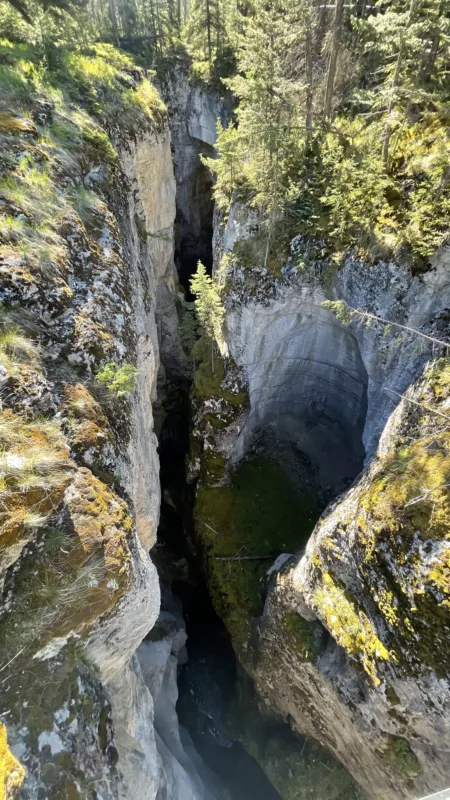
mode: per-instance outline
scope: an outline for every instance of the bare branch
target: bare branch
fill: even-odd
[[[416,406],[423,408],[429,412],[439,416],[445,419],[450,423],[450,417],[424,404],[414,400],[405,396],[388,387],[384,387],[384,391],[391,392],[400,398]]]
[[[450,483],[442,484],[435,487],[428,489],[421,495],[416,497],[409,501],[405,504],[405,508],[416,504],[426,499],[431,494],[439,489],[446,488],[450,487]]]
[[[277,555],[274,553],[270,554],[259,555],[243,556],[236,555],[232,556],[215,556],[213,560],[224,561],[240,561],[263,560],[271,560]]]
[[[444,341],[423,333],[416,329],[405,325],[400,324],[368,312],[364,312],[345,304],[351,313],[362,317],[371,319],[389,325],[391,325],[417,335],[443,347],[450,348],[450,343]]]

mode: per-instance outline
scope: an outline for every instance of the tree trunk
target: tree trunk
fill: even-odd
[[[313,89],[312,85],[313,81],[313,55],[312,51],[313,47],[312,34],[312,16],[311,9],[309,8],[306,15],[305,51],[306,95],[305,110],[306,108],[306,131],[307,143],[310,140],[312,132],[312,115]]]
[[[210,4],[210,0],[206,0],[206,8],[207,30],[208,54],[208,60],[211,69],[212,63],[212,54],[211,31],[211,17]]]
[[[163,40],[161,24],[159,5],[159,4],[158,0],[155,0],[156,16],[157,31],[157,35],[159,43],[159,48],[162,53],[162,40]]]
[[[221,18],[220,17],[220,0],[216,0],[216,59],[219,52],[221,40],[220,39],[221,34],[220,27]]]
[[[405,34],[411,23],[412,16],[416,0],[411,0],[410,4],[409,13],[407,24],[400,38],[399,49],[395,72],[391,83],[390,92],[390,96],[388,108],[388,116],[383,135],[382,156],[385,169],[388,170],[389,160],[389,146],[392,129],[389,119],[394,107],[396,90],[399,84],[403,55],[403,49]]]
[[[331,118],[332,104],[337,63],[338,53],[342,35],[342,28],[344,5],[344,0],[336,0],[336,6],[335,17],[333,27],[333,38],[328,70],[324,111],[324,118],[327,119]]]
[[[115,0],[109,0],[109,14],[112,27],[113,36],[114,40],[118,47],[120,47],[117,17],[116,9],[115,4]]]
[[[149,0],[150,9],[152,24],[153,33],[155,38],[155,43],[156,49],[158,46],[158,34],[156,25],[156,21],[154,4],[154,0]]]
[[[316,53],[319,53],[321,50],[326,28],[328,12],[327,4],[321,0],[318,0],[319,9],[320,9],[319,23],[317,27],[317,32],[316,36],[315,47]]]
[[[421,73],[421,77],[422,81],[426,83],[430,78],[432,74],[436,60],[439,48],[440,42],[440,32],[437,32],[433,38],[431,44],[430,52],[427,58],[424,58],[422,65]]]
[[[266,247],[264,264],[264,268],[268,268],[267,267],[270,251],[270,243],[272,228],[271,220],[269,218],[269,225],[267,242]]]
[[[174,24],[174,0],[167,0],[167,5],[169,17],[169,21],[170,29],[172,29]]]
[[[94,20],[94,24],[97,29],[99,28],[99,23],[96,5],[95,0],[91,0],[91,9],[92,19]]]

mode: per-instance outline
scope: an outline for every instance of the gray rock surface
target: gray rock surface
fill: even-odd
[[[396,642],[397,632],[389,628],[390,608],[397,608],[400,588],[417,567],[426,571],[428,560],[413,545],[403,568],[388,548],[385,559],[391,582],[386,584],[379,567],[367,573],[360,569],[364,557],[357,534],[362,504],[381,468],[376,457],[389,458],[399,434],[408,435],[409,412],[422,395],[411,389],[410,402],[400,400],[430,361],[446,352],[442,346],[399,327],[353,315],[345,324],[321,304],[328,299],[438,338],[446,336],[446,316],[450,301],[449,252],[445,248],[434,255],[429,272],[414,276],[407,268],[388,261],[369,266],[350,253],[338,270],[319,243],[310,244],[299,237],[293,241],[291,255],[278,278],[261,266],[244,269],[232,252],[235,242],[251,236],[258,221],[241,206],[232,206],[227,223],[215,232],[215,264],[217,269],[224,251],[232,255],[225,325],[229,353],[247,378],[251,406],[235,437],[230,459],[236,463],[255,447],[263,447],[289,467],[289,460],[305,454],[322,487],[338,496],[318,524],[305,551],[284,564],[274,578],[259,625],[253,674],[258,690],[272,710],[290,720],[294,728],[318,739],[339,758],[373,800],[411,799],[446,786],[450,781],[447,755],[449,744],[448,712],[449,683],[425,663],[413,674],[397,667],[382,651],[380,679],[369,680],[342,645],[344,633],[338,635],[331,620],[356,608],[354,620],[342,623],[344,632],[363,624],[362,642],[370,635],[381,637],[374,651],[378,659],[384,642]],[[286,614],[298,614],[311,628],[318,650],[315,658],[307,659],[284,636]],[[333,618],[324,601],[337,604],[347,591],[354,600]],[[337,588],[325,583],[318,558],[328,559]],[[402,654],[407,663],[416,661],[413,639]],[[356,488],[339,495],[363,467]],[[434,543],[430,551],[436,559],[446,543]],[[419,649],[420,634],[414,638]]]
[[[448,255],[445,250],[435,255],[432,270],[421,277],[413,277],[407,269],[385,261],[371,267],[350,255],[338,271],[325,259],[317,259],[305,268],[296,266],[302,250],[301,238],[293,241],[293,254],[283,271],[283,280],[275,280],[268,271],[260,268],[245,271],[238,267],[233,271],[226,320],[226,336],[230,354],[247,375],[251,407],[247,423],[237,441],[234,460],[240,460],[255,438],[271,429],[275,437],[299,445],[322,475],[322,481],[339,489],[345,487],[345,478],[355,476],[365,457],[368,464],[377,448],[380,435],[399,398],[429,358],[440,350],[427,340],[396,327],[366,321],[357,316],[346,326],[321,304],[327,299],[342,300],[349,306],[424,332],[430,331],[449,306]],[[248,237],[248,222],[241,212],[240,228],[232,214],[220,241],[221,252],[231,251],[238,231]],[[258,288],[248,290],[249,280]]]
[[[56,417],[41,423],[39,444],[62,461],[64,480],[49,496],[47,510],[26,487],[22,501],[47,512],[21,534],[3,563],[5,582],[3,613],[12,609],[22,624],[23,612],[14,608],[15,572],[44,557],[52,529],[63,538],[47,563],[61,565],[62,578],[69,582],[62,593],[57,575],[55,608],[45,607],[39,620],[44,632],[26,640],[27,664],[14,656],[2,698],[11,749],[27,768],[22,796],[28,800],[54,795],[92,797],[92,785],[102,799],[147,800],[165,797],[194,800],[206,798],[203,784],[180,739],[175,711],[177,657],[186,636],[178,618],[171,633],[144,658],[147,679],[168,702],[151,695],[135,652],[154,625],[160,610],[159,577],[148,553],[156,540],[160,503],[159,464],[154,426],[158,384],[164,381],[164,368],[173,379],[185,374],[178,328],[173,241],[175,190],[168,125],[162,123],[158,130],[147,130],[134,140],[116,142],[123,172],[117,166],[109,188],[116,192],[114,212],[95,183],[104,179],[91,169],[86,179],[98,191],[95,224],[87,228],[72,210],[64,230],[64,272],[33,273],[25,287],[15,277],[16,263],[5,264],[0,299],[8,304],[11,320],[38,335],[42,346],[33,348],[34,361],[10,376],[7,400],[13,420],[16,409]],[[100,366],[112,360],[139,368],[135,387],[124,399],[109,393],[95,376]],[[78,188],[80,178],[76,172],[66,180]],[[161,734],[155,730],[155,705],[161,728]],[[44,579],[38,593],[38,607],[46,585]],[[20,430],[27,434],[27,423],[20,417]],[[186,747],[195,756],[187,738]]]
[[[161,85],[161,92],[168,107],[171,124],[173,159],[176,184],[177,219],[177,238],[176,247],[181,280],[186,283],[189,273],[195,270],[196,262],[199,258],[206,263],[211,257],[211,247],[213,206],[211,193],[212,189],[212,178],[208,169],[201,162],[200,155],[214,157],[215,152],[214,147],[217,137],[217,118],[225,125],[228,115],[227,106],[216,91],[189,82],[188,75],[183,69],[176,69]],[[187,264],[187,269],[183,271],[183,262]]]

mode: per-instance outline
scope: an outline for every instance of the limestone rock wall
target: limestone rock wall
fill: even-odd
[[[449,628],[447,566],[448,557],[447,524],[439,522],[448,502],[441,469],[446,469],[446,444],[437,414],[449,398],[446,389],[441,397],[442,367],[438,364],[410,391],[390,419],[383,433],[381,452],[355,486],[320,521],[304,553],[294,558],[278,575],[268,596],[261,628],[261,646],[257,682],[264,695],[296,720],[299,728],[321,737],[353,774],[371,798],[418,797],[449,786],[447,751],[450,733],[447,712],[449,689],[447,646]],[[314,654],[300,664],[293,639],[288,640],[277,663],[273,659],[273,644],[278,641],[287,613],[308,621],[315,643]],[[415,407],[413,403],[425,404],[430,412]]]
[[[217,266],[224,251],[230,256],[226,301],[226,337],[231,357],[247,379],[250,407],[234,435],[233,464],[262,445],[283,464],[283,453],[303,453],[327,495],[339,496],[322,516],[304,552],[285,562],[272,580],[252,646],[253,660],[246,661],[260,694],[272,710],[290,720],[297,731],[315,737],[339,758],[369,797],[384,800],[394,797],[415,798],[445,787],[450,781],[446,756],[449,734],[446,713],[449,687],[445,645],[448,637],[447,524],[444,519],[447,508],[445,418],[448,396],[445,349],[402,328],[350,316],[343,321],[321,304],[329,299],[434,336],[446,338],[449,297],[448,251],[437,252],[427,273],[417,276],[394,263],[365,264],[350,253],[338,270],[322,243],[293,239],[290,256],[278,276],[260,266],[242,265],[236,244],[256,235],[257,220],[237,204],[215,235]],[[229,430],[220,432],[230,451]],[[360,471],[355,488],[345,491]]]
[[[214,147],[217,137],[217,119],[225,124],[229,114],[228,105],[218,92],[199,84],[190,84],[188,72],[178,68],[162,82],[160,90],[168,107],[171,123],[173,159],[177,191],[177,222],[176,259],[181,282],[187,287],[190,274],[195,271],[197,260],[201,259],[210,269],[212,262],[211,241],[213,234],[212,219],[213,215],[212,180],[209,170],[201,163],[200,156],[214,157]]]
[[[237,443],[236,457],[240,458],[262,421],[282,427],[285,415],[287,435],[307,417],[311,427],[336,423],[345,437],[353,435],[358,456],[365,455],[368,463],[375,453],[381,432],[404,390],[419,373],[422,366],[434,353],[431,343],[398,328],[372,323],[356,318],[346,326],[321,304],[328,299],[341,299],[349,306],[422,331],[445,330],[445,310],[450,302],[445,251],[436,254],[431,271],[414,279],[408,270],[391,263],[367,265],[350,255],[338,271],[329,258],[320,256],[320,244],[313,249],[299,238],[292,243],[292,254],[278,279],[262,268],[244,269],[235,261],[227,303],[226,329],[230,352],[238,365],[244,367],[248,377],[252,410],[242,438]],[[220,240],[221,252],[231,252],[237,237],[241,240],[248,236],[248,220],[243,212],[232,214]]]
[[[42,214],[54,215],[57,243],[45,268],[18,256],[13,246],[6,250],[0,288],[2,335],[0,346],[1,403],[2,585],[0,628],[3,674],[1,715],[7,727],[10,749],[26,769],[21,797],[91,797],[93,789],[104,798],[170,797],[185,783],[192,787],[183,797],[203,798],[204,788],[179,739],[175,715],[172,720],[173,739],[164,740],[154,730],[155,702],[146,684],[153,668],[147,651],[145,679],[135,652],[154,625],[160,610],[159,579],[148,552],[156,540],[160,500],[157,442],[154,430],[158,388],[165,380],[162,357],[169,376],[179,376],[184,368],[178,330],[173,254],[175,188],[167,120],[148,124],[134,140],[117,134],[114,153],[104,131],[81,108],[74,122],[66,107],[55,111],[49,103],[46,126],[67,125],[76,144],[69,155],[62,147],[41,146],[34,123],[2,130],[2,152],[8,152],[7,170],[26,155],[44,166],[49,186],[39,208],[25,183],[23,205],[5,200],[8,215],[42,223]],[[172,699],[176,691],[176,662],[184,636],[179,619],[171,637],[163,633],[154,671],[167,670],[164,689]],[[115,393],[97,378],[98,369],[109,363],[136,365],[138,373],[127,394]],[[21,186],[20,169],[13,178]],[[56,204],[46,209],[49,195]]]

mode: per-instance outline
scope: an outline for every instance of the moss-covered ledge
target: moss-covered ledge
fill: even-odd
[[[264,581],[267,571],[281,553],[293,553],[302,547],[311,531],[318,513],[317,500],[310,494],[298,495],[277,464],[259,456],[241,463],[232,475],[228,484],[223,486],[212,486],[202,483],[198,486],[195,510],[196,529],[205,557],[209,587],[215,608],[227,626],[237,653],[244,663],[250,658],[252,630],[263,610]]]
[[[450,368],[447,358],[432,362],[402,399],[383,432],[377,456],[355,486],[330,507],[317,524],[304,553],[293,557],[277,574],[268,592],[263,619],[259,622],[258,659],[254,675],[258,692],[280,711],[292,717],[299,729],[317,738],[336,755],[368,791],[381,798],[389,785],[398,797],[422,796],[448,783],[447,759],[448,729],[445,709],[450,687],[450,669],[447,646],[450,630],[449,563],[450,443],[448,439]]]
[[[273,718],[273,709],[259,707],[260,701],[249,688],[249,676],[257,668],[260,647],[258,637],[267,590],[276,572],[272,568],[275,562],[279,565],[305,546],[320,511],[319,501],[309,489],[299,494],[277,462],[256,454],[230,468],[227,435],[234,441],[236,420],[245,420],[247,401],[240,374],[231,362],[216,358],[213,371],[210,348],[201,340],[194,351],[197,363],[192,389],[196,437],[191,438],[191,463],[196,462],[197,489],[194,514],[196,547],[203,561],[210,594],[215,608],[227,627],[238,659],[246,674],[241,672],[237,695],[229,713],[230,734],[237,736],[247,750],[259,763],[284,800],[298,798],[352,800],[356,797],[351,777],[326,750],[313,739],[300,738],[286,726],[286,720]],[[323,645],[323,626],[307,621],[286,607],[278,632],[277,647],[305,663],[314,663]]]
[[[379,684],[384,672],[383,664],[391,664],[399,673],[419,675],[431,668],[440,679],[450,676],[450,664],[447,644],[450,630],[450,437],[445,423],[450,392],[450,365],[442,358],[428,368],[422,379],[402,403],[393,420],[391,430],[385,434],[381,452],[369,472],[334,516],[319,529],[311,554],[311,564],[308,579],[313,607],[338,643],[356,660],[374,683]],[[359,577],[360,589],[349,579],[348,562],[349,543]],[[296,586],[301,591],[302,579]]]

